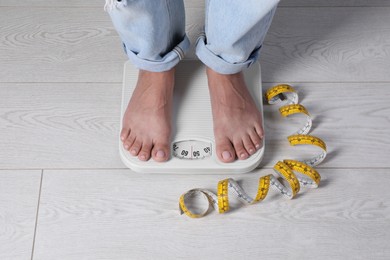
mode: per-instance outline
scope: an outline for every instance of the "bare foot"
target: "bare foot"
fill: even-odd
[[[147,161],[151,157],[156,161],[161,162],[169,160],[170,150],[171,125],[174,79],[174,69],[163,72],[152,72],[141,70],[139,72],[138,81],[123,118],[123,127],[120,136],[124,146],[133,156],[137,156],[141,161]]]
[[[222,162],[232,162],[237,158],[242,159],[246,159],[262,146],[263,131],[262,126],[262,117],[246,86],[243,73],[232,74],[226,75],[218,73],[207,67],[208,81],[212,108],[216,149],[218,157]]]

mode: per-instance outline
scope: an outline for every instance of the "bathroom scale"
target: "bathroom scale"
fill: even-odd
[[[165,173],[188,174],[196,173],[201,174],[218,173],[222,174],[235,173],[243,173],[248,172],[256,168],[260,163],[264,154],[264,139],[262,148],[245,160],[239,160],[229,163],[224,163],[218,160],[216,152],[213,130],[212,114],[206,72],[206,67],[198,60],[183,60],[176,67],[176,77],[175,81],[173,113],[173,128],[170,159],[166,162],[157,162],[152,159],[146,161],[142,161],[125,149],[122,142],[119,137],[119,148],[120,156],[124,164],[131,169],[137,172],[146,173]],[[260,64],[257,62],[248,68],[244,70],[245,80],[250,92],[262,114],[263,110]],[[127,106],[137,82],[138,74],[138,69],[133,66],[130,62],[126,62],[124,68],[124,76],[122,93],[121,122],[120,131],[122,128],[122,119]]]

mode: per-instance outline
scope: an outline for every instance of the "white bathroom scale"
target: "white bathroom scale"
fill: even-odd
[[[237,160],[231,163],[226,163],[220,162],[216,154],[215,144],[213,132],[213,127],[212,114],[206,74],[206,68],[200,61],[194,60],[185,60],[180,62],[176,69],[176,77],[174,95],[173,128],[170,159],[166,162],[155,162],[152,158],[145,162],[132,155],[124,148],[121,140],[119,140],[119,146],[120,156],[124,164],[131,169],[137,172],[148,173],[175,173],[179,174],[196,173],[200,174],[217,173],[243,173],[251,171],[258,166],[262,159],[264,154],[264,140],[262,148],[245,160]],[[244,71],[247,85],[259,109],[263,114],[262,103],[261,72],[259,63],[256,62],[249,68]],[[126,62],[124,69],[124,76],[122,96],[121,123],[120,129],[122,129],[122,118],[130,98],[137,82],[138,75],[138,71],[130,62]]]

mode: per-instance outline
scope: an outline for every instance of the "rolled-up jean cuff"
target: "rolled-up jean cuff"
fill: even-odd
[[[133,64],[133,65],[139,69],[156,72],[160,72],[169,70],[175,66],[179,63],[179,61],[183,59],[185,54],[188,50],[190,46],[190,42],[186,34],[182,41],[177,45],[170,51],[164,55],[161,59],[157,60],[149,60],[140,58],[137,54],[130,50],[125,48],[126,53],[129,59]]]
[[[201,35],[198,39],[196,45],[196,54],[199,59],[207,66],[213,70],[221,74],[234,74],[239,72],[248,67],[257,60],[260,48],[254,51],[247,61],[235,63],[231,63],[225,60],[208,49],[205,43],[205,36]]]

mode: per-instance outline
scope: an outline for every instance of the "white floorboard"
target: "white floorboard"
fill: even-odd
[[[390,141],[390,134],[388,130],[390,126],[390,118],[388,114],[390,107],[388,101],[390,97],[389,83],[322,83],[318,84],[310,83],[298,83],[293,85],[299,92],[301,98],[301,104],[307,108],[313,119],[313,129],[310,134],[320,137],[327,143],[329,153],[326,161],[318,167],[368,167],[372,168],[381,167],[389,167],[388,160]],[[307,148],[290,147],[285,137],[294,132],[292,125],[298,126],[299,118],[294,121],[281,117],[275,109],[269,106],[265,106],[266,139],[269,144],[266,148],[266,159],[265,163],[282,158],[297,158],[303,155],[300,151],[308,151]]]
[[[262,50],[263,80],[267,82],[377,82],[390,81],[388,70],[390,66],[390,7],[378,7],[356,8],[352,7],[336,8],[285,8],[281,7],[278,10]],[[126,58],[122,50],[122,46],[107,14],[100,8],[86,8],[0,7],[0,23],[2,27],[0,38],[3,43],[0,47],[0,56],[3,60],[0,64],[0,82],[122,82],[122,65]],[[199,20],[204,12],[199,8],[189,8],[187,29],[190,33],[193,42],[197,33],[200,29]]]
[[[359,7],[378,6],[390,6],[389,0],[327,0],[323,1],[313,0],[281,0],[279,6],[299,7],[304,6],[336,6],[334,7],[343,6]],[[86,0],[82,1],[72,0],[65,1],[47,0],[21,1],[5,0],[0,1],[0,7],[5,6],[24,6],[37,7],[38,6],[51,7],[102,7],[105,1],[103,0],[98,1],[94,0]],[[204,0],[184,0],[186,7],[204,7]]]
[[[118,146],[118,139],[120,115],[120,94],[121,90],[119,84],[83,84],[5,84],[0,87],[0,95],[3,99],[0,109],[0,127],[1,131],[0,142],[6,149],[0,149],[0,168],[14,168],[18,169],[25,168],[96,168],[123,167],[119,159]]]
[[[345,6],[356,7],[362,7],[383,6],[390,6],[390,2],[387,0],[341,0],[343,1],[337,0],[325,0],[321,1],[315,0],[281,0],[280,5],[281,6],[297,7],[302,6],[328,7],[330,6],[335,7]]]
[[[0,22],[1,26],[0,37],[2,44],[0,48],[0,56],[3,60],[0,64],[0,82],[103,82],[120,81],[122,72],[121,66],[125,59],[119,38],[112,26],[108,16],[102,9],[94,8],[57,8],[1,7],[0,12]]]
[[[27,171],[19,170],[0,170],[0,259],[9,260],[13,259],[17,260],[24,259],[30,259],[32,254],[33,242],[37,211],[41,177],[41,170],[31,170]]]
[[[286,200],[272,191],[269,198],[258,204],[244,207],[236,202],[234,210],[223,216],[214,212],[202,219],[192,219],[178,214],[178,199],[181,193],[191,188],[200,187],[215,189],[218,180],[227,176],[205,176],[195,175],[183,177],[175,175],[140,175],[127,170],[51,171],[44,171],[41,200],[35,247],[34,259],[156,259],[200,258],[205,259],[282,259],[378,259],[387,259],[390,254],[388,245],[390,224],[390,209],[387,179],[390,170],[379,170],[368,172],[364,170],[320,170],[323,177],[323,185],[318,189],[304,192],[294,200]],[[254,191],[258,176],[269,173],[270,169],[250,175],[241,175],[237,178],[246,189]]]
[[[121,85],[117,84],[88,84],[84,83],[72,84],[4,84],[0,89],[0,95],[4,100],[0,109],[1,134],[0,141],[6,149],[0,149],[0,168],[14,169],[49,168],[124,168],[118,156],[118,139],[120,116]],[[390,152],[390,120],[388,115],[390,94],[388,90],[389,84],[385,83],[343,83],[303,83],[294,85],[301,96],[303,104],[313,116],[313,134],[321,138],[328,144],[329,158],[319,167],[390,167],[388,156]],[[272,167],[278,160],[310,155],[320,152],[307,147],[290,147],[287,141],[287,136],[293,133],[303,122],[305,118],[292,120],[282,118],[276,108],[265,106],[266,150],[263,166]],[[264,89],[269,88],[270,84],[265,84]],[[375,153],[379,148],[382,153]]]
[[[261,58],[264,71],[263,80],[269,82],[287,81],[294,82],[368,82],[389,81],[390,53],[390,8],[386,7],[370,8],[282,8],[278,9],[266,39]]]
[[[74,0],[63,1],[51,0],[37,0],[23,1],[17,2],[10,0],[2,0],[0,3],[0,7],[4,6],[4,7],[8,6],[29,7],[51,7],[55,8],[62,7],[99,7],[103,8],[104,4],[105,4],[105,0],[86,0],[82,1]],[[204,0],[184,0],[185,6],[188,7],[204,7]],[[375,0],[376,2],[380,3],[385,0]],[[370,1],[368,0],[359,0],[362,1]]]

